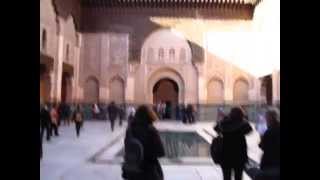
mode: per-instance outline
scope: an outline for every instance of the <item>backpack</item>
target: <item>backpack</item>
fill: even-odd
[[[212,141],[210,148],[210,153],[212,158],[214,162],[214,163],[219,164],[221,164],[222,160],[223,146],[223,139],[222,135],[218,134],[218,136],[213,138]],[[221,128],[221,124],[219,121],[219,128]]]
[[[123,174],[124,178],[127,178],[131,176],[129,175],[136,175],[142,172],[141,167],[142,162],[144,158],[144,149],[142,143],[138,139],[133,136],[131,128],[128,128],[127,132],[127,136],[125,141],[125,145],[124,162],[122,166]]]
[[[214,163],[219,164],[221,164],[222,158],[222,151],[223,153],[222,148],[223,140],[222,136],[218,135],[220,136],[218,136],[214,138],[213,138],[210,148],[210,153],[212,158],[214,162]]]

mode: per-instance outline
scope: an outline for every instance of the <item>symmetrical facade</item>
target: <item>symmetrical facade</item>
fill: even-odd
[[[259,6],[257,1],[197,1],[193,3],[176,1],[161,2],[156,0],[151,4],[147,1],[107,1],[70,0],[65,7],[63,2],[56,0],[41,0],[40,39],[40,62],[41,66],[40,81],[41,101],[91,102],[98,102],[107,103],[114,100],[118,103],[152,104],[161,101],[168,101],[174,104],[181,103],[204,104],[247,103],[261,101],[263,96],[261,88],[262,84],[260,79],[244,71],[220,57],[206,50],[208,32],[231,32],[242,31],[251,32],[254,28],[253,22],[255,6]],[[279,85],[280,74],[276,72],[272,74],[273,94],[273,100],[280,100]]]

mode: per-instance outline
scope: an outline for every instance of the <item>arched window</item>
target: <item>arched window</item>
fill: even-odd
[[[159,50],[159,60],[163,60],[164,58],[164,50],[165,49],[161,48]]]
[[[69,44],[67,44],[66,47],[66,59],[68,62],[69,58]]]
[[[154,59],[154,55],[153,48],[149,47],[151,48],[148,48],[147,55],[147,61],[152,62]]]
[[[223,103],[224,97],[224,91],[223,82],[219,79],[213,78],[213,79],[209,81],[208,85],[207,94],[208,103],[215,104],[219,104]]]
[[[117,76],[114,76],[110,81],[110,89],[109,100],[112,101],[116,102],[117,104],[122,103],[124,103],[125,95],[125,85],[124,81],[121,77]]]
[[[235,103],[247,103],[249,99],[249,82],[248,84],[247,80],[241,78],[236,81],[235,80],[234,87],[234,92],[233,97],[234,95],[233,99]]]
[[[179,58],[181,62],[184,62],[186,58],[186,50],[183,48],[181,48],[180,51],[180,57]]]
[[[46,51],[47,43],[47,34],[45,29],[43,29],[42,34],[42,50],[45,51]]]
[[[98,102],[99,98],[99,80],[98,82],[97,78],[90,76],[92,77],[87,78],[87,79],[84,86],[84,96],[85,102],[91,103],[95,103]]]
[[[169,58],[172,62],[175,58],[175,51],[172,47],[169,51]]]

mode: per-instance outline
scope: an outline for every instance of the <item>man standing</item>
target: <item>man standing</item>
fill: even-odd
[[[115,102],[112,101],[108,107],[108,112],[111,125],[111,129],[113,133],[114,127],[114,122],[117,117],[118,113],[118,109],[116,105],[115,106]]]
[[[76,134],[79,139],[80,134],[80,130],[83,124],[83,114],[79,105],[78,105],[73,115],[73,119],[75,123]]]
[[[125,105],[123,104],[121,104],[119,108],[119,126],[122,126],[122,122],[125,118]]]
[[[50,141],[51,135],[51,119],[48,106],[46,103],[42,108],[40,112],[41,129],[40,136],[41,134],[41,139],[43,138],[44,132],[45,130],[46,132],[46,137],[47,141]]]
[[[164,102],[162,102],[161,109],[161,113],[162,119],[165,119],[166,117],[165,118],[166,114],[166,103]]]
[[[186,110],[185,104],[181,104],[181,111],[182,121],[185,125],[187,123],[187,119]]]
[[[158,102],[156,106],[156,111],[159,118],[160,119],[162,119],[161,110],[161,102]]]
[[[187,107],[186,112],[187,110],[187,118],[188,116],[187,121],[190,123],[194,123],[195,121],[194,114],[194,110],[192,105],[190,104],[188,104]]]

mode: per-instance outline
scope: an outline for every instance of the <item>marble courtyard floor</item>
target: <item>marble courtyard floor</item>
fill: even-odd
[[[43,145],[43,158],[40,164],[40,180],[122,180],[121,175],[121,164],[114,160],[115,154],[119,152],[123,147],[123,140],[125,131],[126,123],[121,127],[117,124],[114,132],[111,131],[109,122],[103,121],[85,121],[84,126],[81,133],[80,138],[76,137],[74,124],[67,126],[60,126],[60,136],[52,138],[50,142],[44,140]],[[191,163],[192,159],[185,163],[176,164],[174,163],[161,163],[164,172],[165,180],[222,180],[222,173],[220,167],[216,165],[211,161],[205,160],[204,163]],[[202,122],[192,125],[185,125],[180,122],[175,121],[165,122],[158,122],[154,125],[160,130],[197,132],[204,139],[208,142],[211,142],[211,135],[216,135],[212,129],[214,122]],[[249,158],[259,162],[261,152],[257,145],[259,141],[259,137],[256,131],[247,136]],[[251,179],[244,173],[244,180]]]

